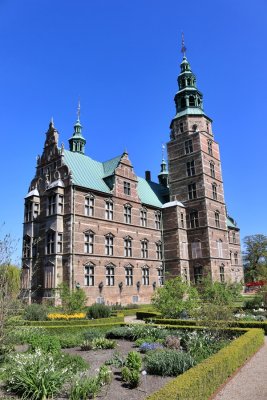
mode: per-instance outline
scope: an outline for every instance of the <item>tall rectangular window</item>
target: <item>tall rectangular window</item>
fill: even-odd
[[[188,272],[187,268],[183,268],[183,272],[184,282],[186,282],[187,284],[188,280]]]
[[[214,200],[217,200],[217,186],[214,182],[212,185],[212,196]]]
[[[112,201],[111,200],[107,200],[105,204],[105,219],[109,220],[113,220],[113,212],[114,212],[113,208],[114,206]]]
[[[222,242],[223,241],[219,240],[217,242],[217,248],[218,256],[219,258],[223,258],[223,253]]]
[[[87,286],[94,286],[94,266],[90,264],[88,266],[87,264],[84,268],[85,275],[84,276],[84,285]]]
[[[142,270],[142,284],[146,286],[150,285],[149,284],[149,268],[145,267]]]
[[[125,282],[126,286],[132,286],[133,284],[133,268],[131,267],[125,267]]]
[[[34,203],[33,206],[33,218],[36,219],[38,217],[39,213],[39,205],[38,203]]]
[[[189,154],[193,152],[193,143],[191,139],[187,140],[185,142],[185,154]]]
[[[109,234],[111,235],[106,235],[105,238],[105,254],[108,255],[113,255],[113,235]]]
[[[215,217],[215,225],[218,229],[220,226],[220,215],[218,211],[217,211],[214,213]]]
[[[128,237],[124,239],[124,256],[127,257],[132,257],[132,242],[131,238]]]
[[[143,208],[143,209],[140,210],[140,224],[142,227],[146,227],[147,225],[147,210]]]
[[[236,236],[235,232],[232,232],[232,238],[233,244],[236,244]]]
[[[195,161],[193,160],[188,162],[187,163],[187,176],[194,176],[195,174]]]
[[[130,182],[128,182],[124,181],[124,194],[129,195],[131,194],[131,189]]]
[[[158,285],[161,286],[164,284],[164,272],[162,267],[160,267],[160,269],[159,267],[157,271],[158,273]]]
[[[220,282],[223,283],[225,282],[225,277],[224,266],[222,266],[224,265],[220,266]]]
[[[48,231],[46,237],[46,254],[53,254],[55,251],[55,232],[53,231]]]
[[[162,259],[162,242],[157,242],[156,245],[156,251],[157,259],[160,260]]]
[[[189,184],[188,187],[188,197],[190,200],[195,199],[197,198],[196,183],[191,183],[193,184]]]
[[[238,265],[238,253],[236,253],[238,252],[234,253],[235,264]]]
[[[212,142],[211,140],[208,140],[208,153],[211,157],[213,155]]]
[[[106,286],[114,286],[114,277],[115,273],[114,272],[115,270],[113,265],[109,266],[107,266],[106,269]]]
[[[202,281],[203,273],[203,267],[199,265],[194,267],[194,279],[196,284],[200,283]]]
[[[25,216],[24,221],[26,222],[30,222],[32,219],[32,202],[27,202],[25,205]]]
[[[84,252],[88,254],[92,254],[93,253],[94,239],[94,234],[91,232],[89,232],[84,234]]]
[[[93,196],[89,196],[85,197],[85,215],[88,216],[94,216],[94,202],[95,200]]]
[[[180,214],[181,222],[181,227],[184,228],[184,214],[182,213]]]
[[[47,214],[48,216],[52,215],[56,213],[56,204],[57,198],[56,194],[52,194],[54,195],[50,195],[47,200]]]
[[[148,242],[147,240],[143,240],[142,242],[141,240],[141,257],[144,258],[148,258]]]
[[[58,195],[58,211],[56,211],[60,214],[64,213],[63,212],[63,206],[64,196],[62,195]]]
[[[189,214],[189,218],[190,228],[195,228],[199,227],[198,211],[194,211]]]
[[[125,205],[124,208],[124,222],[128,224],[131,224],[131,206],[129,205]]]
[[[215,170],[214,163],[212,162],[210,162],[210,173],[211,177],[215,178]]]
[[[30,236],[26,235],[23,240],[23,258],[29,258],[31,255],[31,240]]]
[[[59,253],[62,253],[63,251],[63,233],[58,233],[57,249],[58,254]]]
[[[201,241],[191,242],[192,258],[194,259],[198,258],[202,258],[202,249],[201,242],[199,242]]]
[[[155,227],[156,229],[160,229],[161,225],[161,214],[158,210],[156,213],[155,211]]]

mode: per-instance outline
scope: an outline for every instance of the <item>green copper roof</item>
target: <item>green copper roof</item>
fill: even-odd
[[[227,216],[227,227],[232,228],[239,229],[237,226],[237,225],[233,218],[229,216]]]
[[[173,119],[175,119],[185,115],[205,115],[203,110],[199,108],[193,107],[189,107],[177,113]]]
[[[105,183],[104,178],[113,174],[120,161],[122,155],[102,163],[94,160],[83,154],[66,150],[64,150],[64,161],[71,171],[73,184],[82,187],[106,193],[111,193],[111,191],[107,184]],[[165,201],[164,198],[168,193],[168,189],[159,184],[153,182],[149,182],[142,178],[138,177],[138,194],[142,203],[160,208]]]

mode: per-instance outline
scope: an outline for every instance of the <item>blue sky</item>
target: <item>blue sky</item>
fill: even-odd
[[[46,132],[51,115],[60,134],[60,141],[66,144],[73,131],[79,98],[81,102],[81,118],[83,133],[87,140],[86,153],[97,160],[107,160],[121,153],[127,148],[136,173],[143,177],[145,169],[150,169],[155,180],[159,171],[161,159],[161,144],[169,140],[169,124],[175,113],[173,98],[177,88],[177,77],[181,60],[181,32],[184,31],[188,58],[196,76],[198,87],[204,94],[204,107],[206,114],[212,118],[215,138],[220,144],[225,195],[229,213],[236,219],[241,229],[241,236],[259,233],[267,234],[266,201],[267,194],[266,173],[267,124],[265,118],[267,110],[267,4],[265,0],[222,1],[132,0],[0,0],[0,110],[1,136],[0,157],[1,169],[0,224],[5,223],[0,232],[0,237],[9,232],[14,238],[22,238],[23,200],[35,172],[36,156],[42,152]]]

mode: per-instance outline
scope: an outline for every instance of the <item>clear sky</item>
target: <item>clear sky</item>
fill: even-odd
[[[9,232],[14,238],[22,238],[23,200],[35,172],[36,158],[42,151],[49,120],[53,116],[55,125],[60,134],[60,141],[66,144],[73,131],[79,98],[81,102],[81,118],[83,133],[87,140],[86,153],[95,159],[102,161],[112,158],[127,149],[135,171],[140,176],[144,176],[144,171],[150,169],[156,181],[161,159],[161,144],[169,140],[169,124],[175,113],[173,98],[177,88],[177,77],[181,60],[181,32],[184,31],[188,59],[197,78],[197,85],[204,95],[204,108],[207,115],[212,118],[215,138],[220,144],[225,195],[229,213],[236,219],[241,229],[241,236],[259,233],[267,234],[266,200],[267,194],[266,165],[267,137],[267,0],[193,0],[189,1],[171,0],[0,0],[0,120],[1,140],[0,153],[1,173],[0,224],[5,223],[0,232],[0,237]]]

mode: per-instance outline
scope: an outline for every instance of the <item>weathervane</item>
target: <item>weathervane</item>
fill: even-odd
[[[80,120],[80,99],[78,102],[77,114],[77,118],[79,122]]]
[[[186,49],[184,39],[184,34],[182,31],[182,43],[181,52],[182,52],[184,57],[185,57],[186,51]]]

